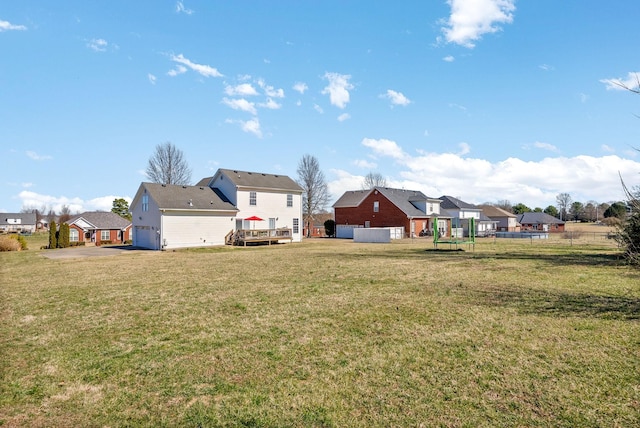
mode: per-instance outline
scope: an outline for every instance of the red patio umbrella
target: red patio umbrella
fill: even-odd
[[[254,215],[254,216],[249,217],[244,219],[244,220],[249,221],[254,221],[252,222],[259,221],[263,221],[263,219],[259,217]],[[255,222],[254,225],[255,227]]]

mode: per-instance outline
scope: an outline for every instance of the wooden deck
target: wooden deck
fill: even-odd
[[[235,231],[230,231],[227,235],[225,241],[227,245],[245,246],[249,243],[268,243],[268,245],[278,243],[281,241],[287,241],[292,242],[292,230],[287,228],[279,228],[277,229],[242,229]]]

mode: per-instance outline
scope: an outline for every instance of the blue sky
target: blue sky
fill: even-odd
[[[50,1],[6,0],[0,4],[0,150],[0,211],[15,212],[23,208],[71,208],[72,212],[110,209],[114,198],[134,196],[157,144],[169,141],[183,151],[192,170],[194,183],[221,168],[283,174],[296,178],[297,163],[305,153],[317,157],[335,201],[344,191],[359,189],[367,172],[382,173],[389,186],[421,191],[432,197],[451,195],[472,203],[506,201],[544,208],[555,203],[556,194],[569,193],[575,201],[606,202],[623,199],[619,175],[630,185],[640,184],[640,179],[640,106],[640,96],[620,89],[616,81],[637,87],[640,2],[636,0],[533,0],[434,0],[422,2],[270,1]]]

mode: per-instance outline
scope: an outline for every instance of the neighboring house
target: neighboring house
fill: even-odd
[[[457,228],[463,228],[463,236],[469,236],[469,219],[473,218],[475,222],[476,236],[486,236],[494,234],[496,230],[497,222],[482,213],[482,209],[476,205],[470,204],[452,196],[443,195],[439,198],[441,201],[441,208],[447,212],[452,218],[452,227]]]
[[[522,231],[534,231],[557,232],[564,232],[565,228],[565,222],[560,220],[557,218],[542,212],[529,212],[518,215],[517,221],[520,225]]]
[[[307,231],[306,223],[303,228],[303,236],[306,237],[308,236],[313,237],[326,237],[325,228],[324,223],[328,220],[333,219],[333,215],[330,213],[315,214],[310,231]]]
[[[0,213],[0,231],[7,233],[14,232],[21,232],[32,233],[36,231],[36,213]]]
[[[225,169],[219,169],[213,177],[204,178],[195,186],[166,185],[142,182],[131,204],[133,227],[133,245],[156,250],[218,245],[224,245],[230,236],[239,231],[260,229],[271,230],[286,228],[291,229],[290,241],[299,242],[302,238],[301,220],[302,216],[301,187],[287,176]]]
[[[85,212],[74,216],[67,223],[69,226],[69,240],[71,243],[84,242],[89,244],[100,245],[116,243],[125,243],[131,241],[132,222],[112,212]]]
[[[373,189],[365,190],[347,191],[333,204],[336,227],[351,225],[358,227],[404,227],[405,236],[412,237],[429,235],[433,233],[433,222],[438,218],[438,229],[442,231],[448,230],[449,218],[441,213],[440,200],[428,197],[419,191],[381,187],[374,187]]]
[[[497,231],[502,232],[516,232],[520,230],[520,227],[517,221],[517,215],[495,206],[489,205],[479,205],[479,208],[481,208],[483,213],[489,218],[497,222]]]

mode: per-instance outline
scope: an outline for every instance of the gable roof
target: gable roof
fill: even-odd
[[[437,199],[428,197],[419,191],[381,187],[374,187],[373,189],[363,190],[347,191],[333,204],[333,208],[349,208],[359,206],[364,200],[368,196],[373,192],[377,192],[381,194],[402,211],[409,217],[431,217],[417,207],[411,202],[441,202]]]
[[[66,223],[70,225],[77,223],[83,220],[92,226],[97,229],[124,229],[132,224],[130,221],[112,212],[96,212],[86,212],[74,216]]]
[[[0,213],[0,225],[16,225],[19,223],[15,223],[15,220],[20,220],[20,225],[36,225],[36,213]]]
[[[523,224],[555,224],[562,225],[566,223],[557,218],[543,212],[525,212],[527,213],[520,214],[517,218],[518,223]]]
[[[439,198],[442,202],[441,203],[441,207],[448,210],[456,209],[480,211],[481,209],[478,207],[451,196],[444,195]]]
[[[141,193],[146,190],[149,195],[156,203],[160,209],[170,210],[217,211],[231,211],[236,212],[239,210],[225,198],[223,199],[217,191],[209,187],[205,186],[166,185],[155,183],[143,182],[133,203],[136,202]]]
[[[481,208],[483,213],[490,218],[495,217],[507,217],[516,218],[516,215],[496,206],[488,205],[479,205],[479,208]]]
[[[304,192],[302,187],[289,177],[285,175],[263,173],[226,169],[218,169],[214,177],[209,180],[206,185],[216,180],[219,176],[223,174],[237,187],[243,187],[259,189],[264,189],[286,191],[300,193]],[[200,186],[208,178],[204,178],[199,182]]]

